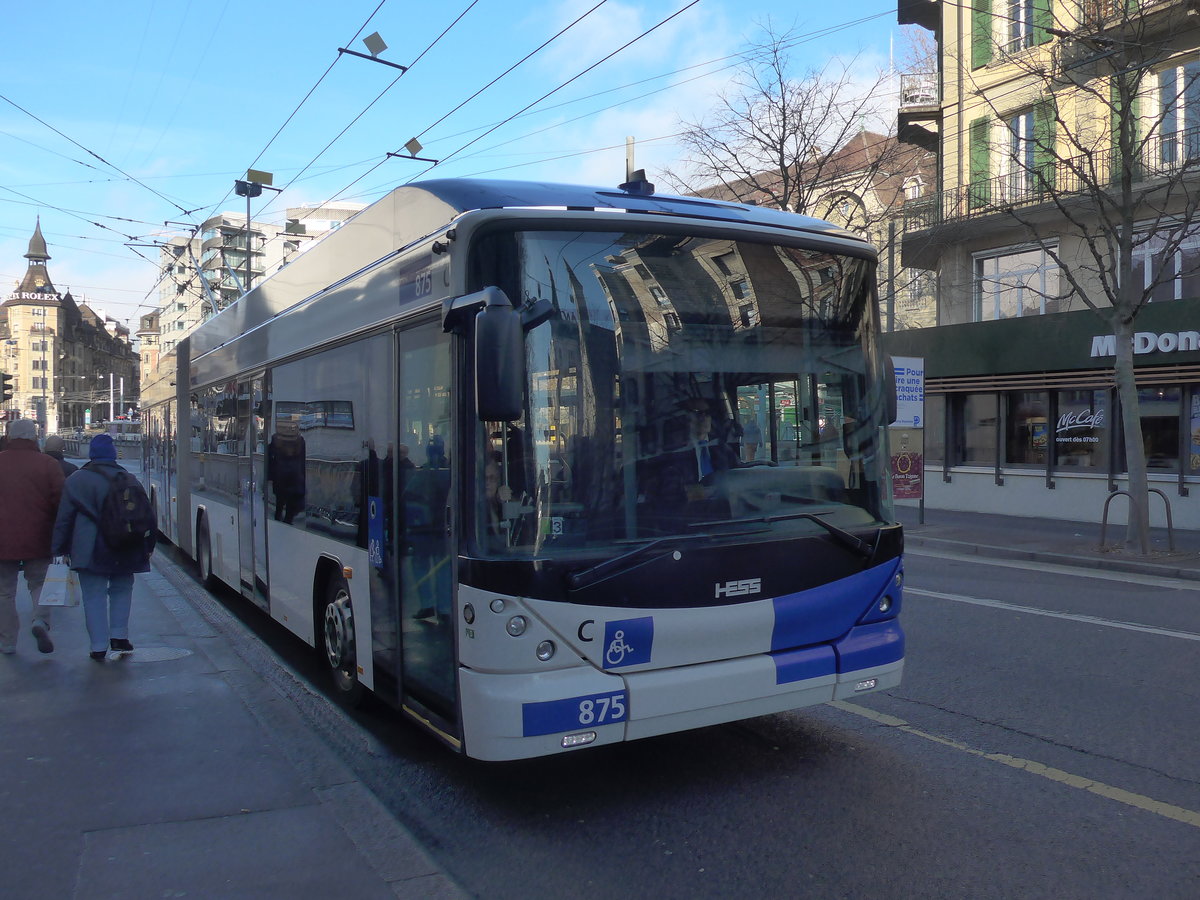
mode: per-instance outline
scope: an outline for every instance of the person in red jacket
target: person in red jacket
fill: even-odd
[[[41,606],[39,600],[51,556],[51,538],[64,482],[62,469],[56,460],[40,451],[37,441],[37,426],[32,420],[20,419],[9,424],[6,449],[0,452],[0,653],[11,654],[15,652],[20,623],[16,605],[18,574],[22,570],[34,604],[32,632],[40,652],[49,653],[54,650],[50,635],[50,608]]]

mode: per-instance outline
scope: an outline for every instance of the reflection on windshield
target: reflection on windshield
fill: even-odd
[[[890,519],[884,468],[871,286],[873,262],[811,250],[694,236],[595,232],[540,232],[496,237],[495,257],[518,255],[517,271],[493,277],[516,303],[540,299],[550,301],[556,314],[527,334],[528,384],[525,416],[514,423],[486,423],[481,427],[476,482],[476,534],[481,551],[500,555],[628,549],[630,543],[695,532],[698,523],[767,516],[776,533],[824,533],[811,514],[841,528],[867,527]]]

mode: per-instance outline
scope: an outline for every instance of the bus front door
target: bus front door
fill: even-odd
[[[397,498],[402,697],[412,697],[453,724],[456,720],[456,695],[454,635],[452,608],[455,556],[448,518],[453,460],[450,454],[451,420],[451,344],[439,323],[433,322],[399,332],[398,382],[400,451],[396,478]]]

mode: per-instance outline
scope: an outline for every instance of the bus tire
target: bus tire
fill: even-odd
[[[356,644],[352,603],[348,583],[340,573],[327,579],[321,609],[320,628],[321,642],[326,662],[329,666],[337,698],[343,705],[356,706],[361,703],[365,691],[357,676]]]
[[[200,516],[197,523],[196,542],[196,558],[199,575],[202,585],[209,590],[213,590],[217,585],[218,581],[213,572],[211,539],[205,516]]]

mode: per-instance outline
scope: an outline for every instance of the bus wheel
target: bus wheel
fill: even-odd
[[[338,698],[342,703],[352,706],[358,705],[362,700],[364,689],[357,677],[356,648],[352,608],[348,585],[340,575],[331,579],[326,588],[323,609],[322,638],[326,659],[330,668]]]
[[[213,573],[211,541],[206,519],[202,517],[198,520],[196,546],[197,563],[201,582],[205,588],[211,590],[216,587],[217,581]]]

